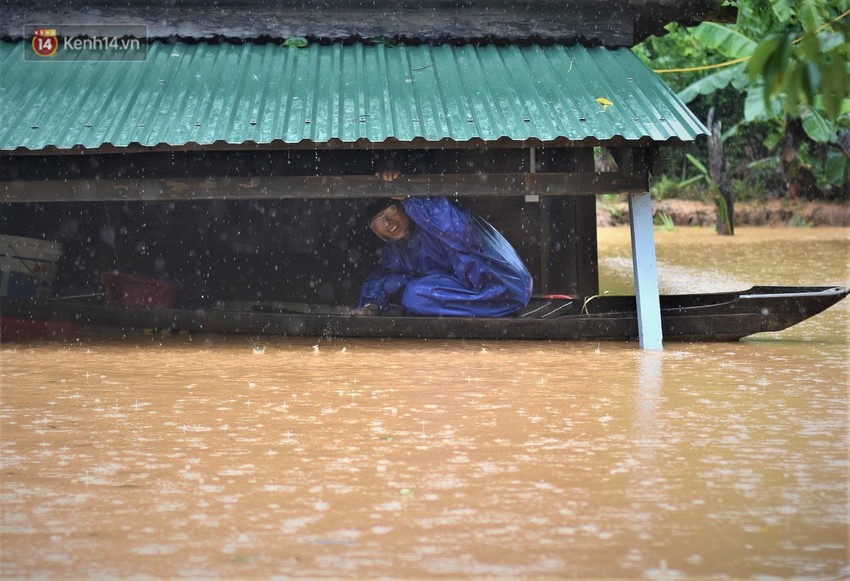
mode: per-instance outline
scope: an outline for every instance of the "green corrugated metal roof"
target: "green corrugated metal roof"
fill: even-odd
[[[31,61],[23,59],[30,43],[0,43],[0,150],[115,146],[209,144],[328,142],[440,140],[583,140],[587,138],[666,141],[672,139],[690,141],[706,130],[676,95],[629,50],[556,45],[507,46],[441,45],[390,46],[363,44],[311,45],[302,49],[271,44],[151,43],[146,61]],[[613,103],[605,108],[597,99]]]

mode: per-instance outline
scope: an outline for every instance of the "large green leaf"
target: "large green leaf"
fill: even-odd
[[[735,123],[729,128],[722,132],[721,137],[721,142],[725,142],[729,139],[738,135],[739,131],[741,127],[741,123]]]
[[[708,176],[709,174],[708,170],[702,162],[691,154],[686,154],[687,159],[689,160],[691,164],[695,166],[704,176]]]
[[[691,30],[691,35],[702,44],[730,58],[743,58],[751,55],[757,46],[756,42],[744,35],[726,26],[711,22],[704,22]]]
[[[833,119],[837,119],[841,112],[843,96],[847,94],[848,85],[850,85],[850,75],[848,75],[846,64],[836,58],[824,65],[823,88],[820,98],[820,104],[828,116]]]
[[[772,36],[760,43],[753,53],[746,65],[747,73],[752,81],[761,74],[765,67],[767,62],[778,48],[782,38],[778,36]]]
[[[799,18],[805,32],[809,33],[814,31],[824,22],[819,10],[821,9],[823,0],[803,0],[798,12]]]
[[[700,174],[684,180],[678,183],[679,188],[684,188],[689,186],[693,184],[706,179],[706,176]]]
[[[758,83],[750,89],[747,93],[744,104],[744,117],[747,122],[780,117],[784,107],[784,95],[772,97],[766,105],[764,97],[764,84]]]
[[[771,156],[756,160],[754,160],[746,164],[746,167],[750,169],[774,169],[780,165],[779,156],[778,155]]]
[[[819,46],[821,52],[826,53],[843,47],[841,46],[845,43],[844,36],[839,32],[831,32],[827,30],[818,34]]]
[[[848,159],[841,151],[833,150],[829,150],[824,165],[824,180],[828,186],[839,186],[843,183],[845,172],[847,171]]]
[[[749,91],[746,96],[744,106],[744,119],[749,122],[770,117],[763,98],[763,86],[760,88],[755,88]]]
[[[803,128],[809,138],[818,143],[824,143],[835,139],[835,125],[831,122],[822,116],[817,111],[807,108],[800,115],[802,122]]]
[[[771,0],[771,5],[774,13],[777,17],[782,23],[786,23],[790,20],[791,16],[791,9],[788,3],[788,0]]]
[[[731,66],[708,75],[691,84],[676,95],[685,103],[688,103],[700,95],[708,95],[725,88],[732,82],[738,78],[744,76],[744,63]]]

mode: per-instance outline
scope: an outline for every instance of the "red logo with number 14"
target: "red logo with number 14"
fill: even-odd
[[[58,47],[58,41],[56,29],[36,29],[33,34],[32,43],[32,47],[35,53],[42,57],[49,57],[54,55]]]

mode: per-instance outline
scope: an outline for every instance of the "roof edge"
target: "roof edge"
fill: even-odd
[[[264,143],[249,141],[234,144],[221,140],[208,144],[189,142],[182,144],[169,144],[165,143],[149,146],[135,142],[122,147],[109,144],[94,148],[78,145],[68,148],[60,148],[52,144],[38,150],[21,147],[12,150],[0,150],[0,156],[12,157],[45,155],[54,156],[109,154],[180,152],[233,151],[327,150],[378,150],[401,149],[480,149],[583,148],[601,146],[623,148],[641,148],[653,146],[686,146],[694,142],[672,137],[662,142],[646,137],[636,140],[627,140],[621,137],[602,140],[590,137],[581,140],[570,140],[563,138],[545,141],[537,139],[530,139],[519,141],[506,138],[495,140],[472,139],[464,141],[449,139],[430,141],[420,138],[409,141],[390,139],[380,142],[374,142],[364,139],[348,142],[335,139],[324,142],[305,140],[295,143],[288,143],[280,140]],[[696,136],[706,135],[706,131]]]

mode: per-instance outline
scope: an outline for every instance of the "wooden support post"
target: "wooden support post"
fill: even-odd
[[[642,349],[662,349],[661,315],[652,219],[651,197],[649,192],[628,195],[629,203],[633,267],[637,306],[638,325],[640,345]]]

